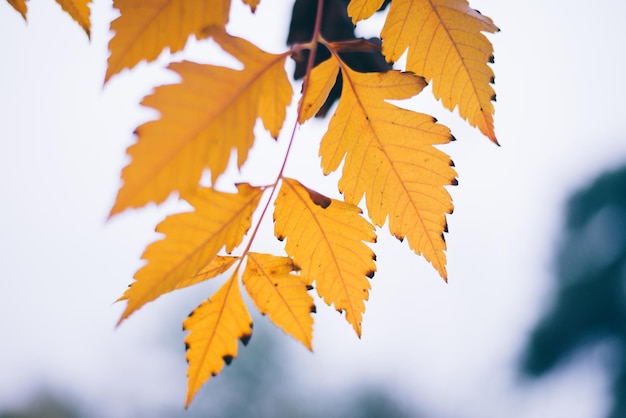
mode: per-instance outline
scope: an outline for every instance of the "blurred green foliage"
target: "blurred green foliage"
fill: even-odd
[[[624,352],[626,342],[626,167],[600,175],[590,186],[575,193],[568,201],[566,219],[556,258],[556,293],[552,304],[531,334],[521,365],[522,371],[528,376],[539,377],[555,369],[581,350],[588,349],[600,343],[608,343],[612,350],[607,351],[606,368],[612,380],[612,405],[609,418],[626,418],[626,358]]]

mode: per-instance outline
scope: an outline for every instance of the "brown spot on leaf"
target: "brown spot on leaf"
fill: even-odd
[[[495,94],[491,97],[491,101],[495,102],[497,101],[496,98],[496,94]]]
[[[458,179],[454,178],[451,181],[450,185],[456,186],[457,184],[458,186]]]
[[[281,235],[279,235],[278,234],[277,239],[282,242],[283,241],[285,237]]]
[[[227,366],[231,364],[234,357],[231,355],[225,355],[224,354],[223,359]]]
[[[316,313],[317,311],[316,312],[316,307],[315,305],[311,305],[310,310],[311,313]]]
[[[310,189],[306,188],[313,203],[325,209],[331,204],[331,199],[321,194]]]
[[[190,346],[186,341],[185,343],[185,351],[188,351],[190,347]]]
[[[315,288],[311,285],[308,285],[307,283],[306,287],[307,291],[313,290]]]
[[[493,76],[490,78],[490,82],[491,84],[495,84],[495,76]]]
[[[495,63],[495,58],[492,54],[489,58],[489,61],[488,62],[492,64]]]
[[[375,270],[374,272],[373,270],[368,272],[367,271],[366,276],[371,279],[372,278],[373,278],[375,274]]]

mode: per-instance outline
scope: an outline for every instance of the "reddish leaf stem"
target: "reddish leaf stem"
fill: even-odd
[[[297,116],[293,126],[290,138],[280,170],[273,184],[269,186],[272,189],[259,218],[245,248],[242,253],[239,263],[236,268],[238,270],[244,258],[248,253],[274,196],[278,184],[283,177],[284,170],[291,151],[295,136],[296,131],[299,125],[298,121],[302,109],[303,99],[298,105]],[[309,86],[309,76],[313,68],[317,49],[321,35],[321,24],[323,13],[324,0],[318,0],[315,24],[310,46],[310,53],[308,58],[306,71],[301,92],[301,97],[305,97]]]

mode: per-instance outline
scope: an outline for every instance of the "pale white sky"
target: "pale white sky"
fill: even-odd
[[[502,147],[497,147],[428,98],[426,91],[411,104],[449,126],[459,141],[443,148],[455,161],[461,185],[451,190],[456,208],[449,220],[449,284],[444,284],[431,267],[381,230],[375,249],[379,263],[363,324],[363,337],[359,341],[342,318],[318,301],[313,354],[283,336],[298,369],[298,379],[312,390],[329,385],[330,375],[336,387],[373,378],[445,417],[597,417],[607,407],[599,359],[592,356],[533,387],[516,388],[513,368],[527,332],[539,315],[551,288],[550,265],[566,195],[602,171],[626,162],[625,116],[626,66],[622,53],[626,32],[626,5],[616,0],[595,2],[542,0],[496,2],[482,0],[470,4],[492,18],[503,31],[490,37],[495,47],[496,131]],[[165,326],[177,331],[185,314],[211,293],[213,287],[175,294],[145,306],[117,330],[113,329],[123,307],[113,303],[131,281],[144,246],[154,238],[153,227],[173,206],[130,212],[108,222],[106,218],[119,184],[119,171],[126,163],[125,148],[133,142],[133,128],[155,115],[137,105],[158,81],[173,80],[153,65],[120,74],[103,89],[108,23],[113,16],[109,1],[94,1],[92,41],[52,2],[31,2],[28,25],[4,2],[0,2],[0,190],[4,193],[0,214],[0,408],[18,404],[43,385],[61,389],[101,406],[117,404],[116,416],[126,416],[147,404],[182,405],[186,388],[182,331],[177,352],[159,344]],[[238,5],[231,29],[271,51],[282,51],[292,2],[261,2],[255,18]],[[297,147],[287,173],[328,194],[335,194],[337,177],[321,178],[316,150],[324,123],[315,122],[298,130]],[[277,145],[267,138],[253,153],[264,161],[246,165],[243,175],[274,176],[265,169],[279,159],[294,117],[289,118]],[[201,44],[190,48],[190,54],[205,62],[225,59]],[[208,383],[198,396],[207,396],[219,379]],[[261,247],[280,249],[270,238]],[[258,30],[259,20],[272,29]]]

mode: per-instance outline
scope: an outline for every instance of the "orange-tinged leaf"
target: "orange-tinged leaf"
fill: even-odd
[[[262,194],[262,189],[245,184],[238,184],[238,193],[234,194],[221,192],[210,189],[199,189],[197,194],[188,198],[188,202],[194,207],[194,211],[169,216],[157,226],[156,231],[165,234],[164,238],[149,245],[141,257],[148,262],[134,276],[135,280],[120,299],[128,301],[127,306],[120,319],[119,324],[136,310],[147,303],[170,291],[195,284],[227,270],[227,264],[232,262],[226,259],[216,261],[209,265],[223,246],[228,254],[240,243],[250,226],[252,217]]]
[[[312,350],[312,342],[313,320],[311,313],[315,311],[313,299],[307,292],[307,285],[296,275],[291,273],[298,269],[290,258],[258,253],[249,253],[245,270],[242,276],[242,281],[246,288],[248,293],[261,313],[268,315],[271,320],[285,332],[301,342],[310,350]]]
[[[284,177],[275,205],[275,234],[280,239],[287,239],[285,249],[287,253],[301,269],[301,275],[307,281],[315,281],[318,293],[328,305],[334,304],[335,309],[346,312],[346,318],[360,337],[362,316],[365,309],[364,301],[368,299],[370,286],[366,276],[372,277],[375,271],[374,254],[364,242],[375,242],[376,238],[374,227],[361,216],[361,211],[357,206],[329,198],[307,188],[295,180]]]
[[[190,284],[186,285],[185,287],[204,281],[217,276],[227,271],[240,257],[236,256],[222,256],[218,255],[213,259],[204,267],[199,271],[193,275],[193,277],[189,280]]]
[[[495,76],[488,64],[492,59],[493,49],[491,44],[481,32],[495,32],[499,30],[489,18],[470,8],[466,0],[393,0],[381,36],[383,40],[383,53],[389,61],[395,61],[408,49],[406,69],[424,77],[429,83],[432,79],[433,94],[451,111],[458,106],[459,114],[473,126],[478,127],[482,133],[497,143],[493,122],[495,92],[491,85]]]
[[[230,0],[114,0],[114,7],[120,11],[120,16],[112,22],[110,28],[115,33],[109,44],[110,54],[105,78],[106,82],[114,75],[127,68],[131,68],[143,60],[150,62],[156,59],[166,47],[173,53],[183,49],[190,35],[195,35],[199,37],[201,30],[208,26],[215,25],[224,27],[228,20],[230,5]]]
[[[252,43],[240,38],[229,35],[218,27],[212,27],[204,29],[203,34],[212,37],[221,47],[225,51],[240,61],[244,66],[244,70],[233,75],[239,84],[247,89],[242,92],[242,96],[235,99],[244,102],[249,102],[249,106],[254,115],[253,119],[260,117],[265,127],[270,133],[274,139],[277,139],[286,116],[286,108],[291,102],[293,95],[293,89],[284,67],[285,61],[290,54],[289,50],[281,54],[271,54],[260,49]],[[243,164],[244,160],[240,156],[239,165]],[[238,115],[240,119],[242,114]]]
[[[332,60],[326,60],[314,68],[314,69],[308,77],[308,87],[305,96],[301,97],[300,102],[300,111],[298,121],[301,124],[315,115],[325,102],[332,88],[336,82],[339,67],[336,61]]]
[[[338,186],[347,203],[358,204],[365,193],[369,217],[376,226],[382,226],[388,216],[390,232],[400,240],[407,236],[410,247],[418,254],[422,254],[438,271],[442,277],[446,279],[445,241],[442,234],[446,229],[446,213],[451,213],[453,208],[450,196],[444,185],[456,184],[455,173],[449,156],[432,146],[448,143],[452,138],[448,128],[435,122],[432,117],[400,108],[385,102],[386,99],[405,99],[413,96],[423,89],[425,83],[422,78],[409,73],[390,71],[386,73],[356,73],[342,63],[343,88],[337,109],[330,121],[328,130],[321,141],[320,154],[325,175],[336,170],[345,157],[342,176]]]
[[[190,62],[172,63],[169,67],[182,77],[182,83],[158,87],[153,94],[145,98],[142,104],[153,108],[161,112],[161,119],[144,124],[137,129],[138,141],[127,150],[132,160],[122,173],[123,183],[111,212],[111,216],[129,207],[140,207],[150,202],[162,203],[173,191],[178,191],[183,197],[196,189],[204,169],[209,167],[213,183],[226,169],[233,149],[237,150],[238,166],[242,166],[254,141],[253,127],[259,116],[272,136],[277,137],[282,126],[293,92],[283,64],[288,54],[277,55],[264,52],[243,39],[232,37],[220,31],[211,31],[211,35],[220,43],[225,50],[241,60],[245,67],[241,71],[227,68]]]
[[[356,24],[360,21],[368,18],[372,16],[383,4],[384,0],[351,0],[347,7],[348,15],[352,18],[353,24],[357,25]]]
[[[20,13],[25,20],[27,19],[27,7],[26,0],[8,0],[8,2],[14,9]]]
[[[221,371],[225,363],[229,364],[237,356],[239,339],[246,344],[250,339],[252,332],[252,320],[242,298],[237,278],[238,278],[236,271],[227,282],[210,298],[197,307],[183,323],[183,329],[190,331],[185,340],[187,351],[186,358],[188,362],[188,390],[185,405],[188,406],[196,393],[203,384]]]
[[[249,6],[251,11],[254,13],[260,2],[260,0],[243,0],[244,4],[248,5]]]
[[[91,27],[90,18],[90,10],[89,5],[91,2],[91,0],[56,0],[63,10],[69,14],[83,29],[86,33],[89,38],[90,36],[90,31]]]

